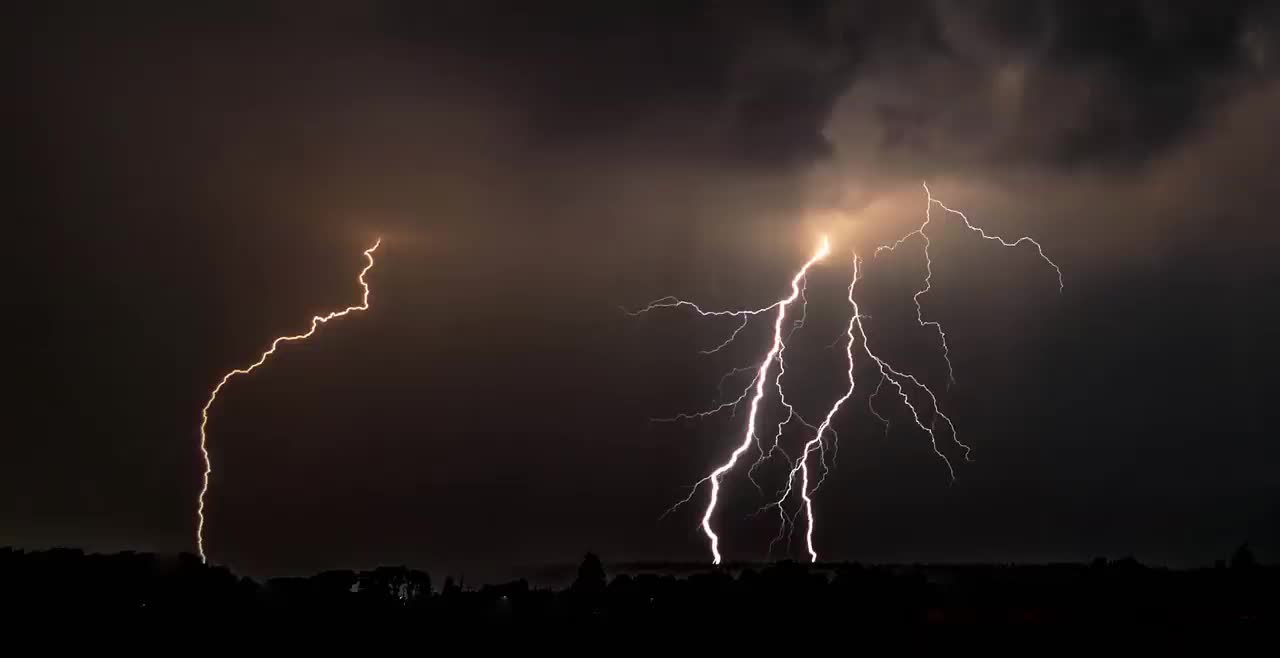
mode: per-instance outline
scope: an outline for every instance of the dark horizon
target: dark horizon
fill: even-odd
[[[87,555],[67,550],[28,554],[0,548],[1,606],[15,611],[48,613],[70,621],[85,613],[125,613],[125,618],[229,612],[230,630],[258,620],[272,622],[258,631],[265,633],[296,614],[360,625],[375,619],[380,628],[402,624],[425,625],[482,622],[496,632],[513,626],[537,630],[655,628],[699,634],[765,610],[770,622],[839,622],[842,629],[940,625],[1108,625],[1115,633],[1141,623],[1182,624],[1268,624],[1276,619],[1275,585],[1279,570],[1261,565],[1244,545],[1211,568],[1182,571],[1149,568],[1132,559],[1093,561],[1088,564],[951,566],[839,564],[820,567],[789,561],[738,569],[715,568],[680,574],[657,571],[618,572],[590,552],[556,584],[522,579],[482,585],[403,566],[385,566],[359,571],[331,570],[305,577],[274,578],[259,582],[237,577],[225,567],[212,567],[188,553],[171,560],[148,554]]]
[[[1134,563],[1148,569],[1187,572],[1219,568],[1228,563],[1231,556],[1246,548],[1254,555],[1253,545],[1244,541],[1205,563],[1172,564],[1147,561],[1136,555],[1094,556],[1084,559],[1065,558],[1036,561],[1005,561],[1001,560],[945,561],[911,560],[884,561],[864,560],[827,560],[811,563],[796,559],[726,561],[718,566],[705,561],[628,561],[599,556],[609,576],[653,574],[680,578],[709,573],[739,574],[744,571],[766,569],[779,564],[800,564],[808,572],[832,574],[851,567],[909,571],[923,573],[992,568],[1025,569],[1080,568],[1099,563]],[[533,564],[455,566],[407,562],[375,562],[360,564],[335,565],[315,572],[290,571],[273,573],[251,573],[212,560],[206,565],[213,569],[225,569],[236,576],[264,583],[277,579],[305,578],[333,571],[360,572],[389,567],[413,569],[431,573],[442,580],[447,577],[466,587],[496,586],[523,580],[533,586],[555,589],[568,586],[581,564],[582,554],[596,555],[589,550],[561,561]],[[159,553],[126,549],[117,551],[95,552],[69,546],[34,547],[0,546],[0,551],[24,552],[30,554],[67,552],[81,553],[87,557],[109,558],[130,555],[142,556],[162,562],[200,561],[194,552]],[[1270,569],[1272,564],[1262,559],[1258,564]]]
[[[709,492],[663,517],[744,438],[744,413],[670,424],[649,421],[715,405],[722,373],[760,363],[772,324],[755,320],[730,348],[707,356],[737,325],[674,309],[632,317],[623,312],[669,294],[717,309],[759,308],[778,300],[823,234],[833,250],[806,278],[807,321],[786,345],[786,395],[806,420],[819,421],[845,388],[844,354],[828,346],[846,330],[853,251],[867,258],[857,295],[875,350],[931,386],[974,458],[941,435],[955,480],[901,405],[883,399],[889,432],[868,411],[876,367],[859,355],[856,393],[834,419],[841,448],[814,502],[819,559],[867,562],[1036,562],[1133,556],[1147,564],[1209,565],[1246,541],[1264,564],[1280,562],[1280,453],[1273,379],[1280,370],[1280,232],[1269,201],[1280,157],[1280,5],[1258,2],[897,1],[528,3],[510,2],[130,2],[108,8],[74,0],[18,6],[7,22],[23,55],[10,91],[18,171],[11,190],[10,406],[0,465],[0,545],[194,553],[201,410],[216,382],[313,317],[360,302],[361,252],[381,236],[367,311],[329,323],[222,390],[208,420],[213,472],[204,538],[210,561],[249,574],[305,574],[352,565],[405,564],[478,573],[561,561],[588,549],[610,561],[711,562],[701,519]],[[726,561],[778,559],[776,513],[761,513],[787,475],[777,461],[759,470],[760,493],[739,469],[727,476],[713,520]],[[925,277],[921,240],[877,257],[874,250],[919,226],[929,205],[922,186],[993,234],[1033,237],[1061,269],[1063,289],[1033,248],[1001,248],[940,217],[930,234],[933,274],[921,317],[944,324],[956,381],[949,385],[936,331],[919,325],[912,299]],[[760,419],[770,431],[784,414],[771,396]],[[807,432],[792,424],[782,443],[799,450]],[[807,558],[801,531],[788,556]]]
[[[1150,563],[1132,555],[1115,557],[1097,556],[1084,560],[1051,560],[1040,562],[1010,562],[994,561],[948,562],[910,561],[887,562],[840,560],[811,563],[791,558],[775,560],[729,561],[716,565],[696,561],[682,562],[633,562],[613,560],[586,550],[573,559],[539,565],[510,565],[504,569],[490,572],[448,569],[437,565],[402,563],[377,563],[339,566],[312,573],[251,574],[238,571],[233,566],[208,562],[200,566],[214,570],[224,570],[238,578],[247,578],[259,583],[313,577],[336,571],[360,573],[389,568],[417,570],[431,574],[442,582],[447,578],[464,589],[497,586],[524,581],[537,588],[561,589],[570,585],[582,566],[583,559],[598,560],[609,577],[646,575],[685,578],[713,573],[726,574],[737,577],[746,571],[759,571],[780,567],[801,569],[808,573],[833,575],[851,568],[916,573],[928,576],[956,571],[1000,569],[1017,570],[1076,569],[1106,565],[1136,565],[1144,569],[1183,573],[1227,568],[1247,553],[1250,567],[1274,571],[1274,565],[1258,560],[1250,544],[1245,541],[1206,564],[1174,565]],[[25,554],[31,556],[66,554],[78,555],[88,559],[114,559],[126,557],[139,557],[159,563],[200,563],[199,556],[191,552],[161,553],[128,550],[109,552],[89,552],[79,548],[66,546],[32,549],[0,545],[0,555]]]

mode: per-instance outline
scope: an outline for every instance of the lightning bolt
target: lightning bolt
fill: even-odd
[[[984,239],[997,242],[1005,247],[1016,247],[1026,242],[1034,245],[1040,258],[1052,267],[1057,275],[1060,293],[1064,287],[1062,272],[1058,265],[1048,258],[1039,242],[1027,236],[1021,237],[1011,242],[997,235],[989,235],[983,229],[972,224],[964,213],[950,208],[933,197],[926,182],[921,182],[927,197],[925,220],[919,227],[897,239],[891,244],[876,247],[875,257],[883,251],[894,251],[906,241],[917,235],[922,239],[924,246],[923,253],[926,266],[926,274],[923,287],[914,293],[913,300],[916,307],[918,324],[922,327],[931,327],[938,333],[944,358],[947,368],[949,385],[955,383],[954,370],[950,357],[949,347],[946,334],[940,322],[924,319],[920,298],[931,291],[933,262],[930,254],[931,240],[926,230],[932,221],[931,210],[935,204],[944,210],[961,218],[966,228],[978,234]]]
[[[816,449],[823,453],[823,479],[826,473],[823,437],[830,427],[836,414],[844,403],[853,395],[855,388],[853,351],[855,323],[859,321],[858,308],[853,295],[855,286],[859,277],[858,270],[859,261],[855,254],[854,267],[854,277],[848,288],[848,298],[853,307],[853,314],[846,328],[846,350],[848,387],[844,394],[833,403],[823,420],[815,430],[814,437],[805,443],[799,458],[794,463],[788,476],[786,488],[776,503],[782,518],[781,534],[785,529],[788,521],[783,504],[790,493],[798,471],[801,476],[801,484],[800,493],[807,520],[806,533],[806,546],[812,562],[816,562],[818,557],[813,547],[812,537],[814,525],[811,495],[816,492],[820,482],[811,490],[809,485],[810,473],[808,464],[810,454]]]
[[[379,247],[381,239],[379,237],[372,246],[363,252],[368,262],[358,275],[358,281],[363,290],[362,300],[360,304],[319,316],[313,316],[309,330],[301,334],[279,337],[273,340],[268,349],[261,354],[257,361],[246,367],[234,369],[225,374],[213,389],[201,412],[200,437],[199,445],[204,465],[202,487],[198,497],[196,543],[199,556],[202,562],[208,563],[204,547],[205,499],[209,488],[212,465],[207,446],[207,426],[209,419],[209,412],[222,388],[234,377],[248,374],[266,362],[282,343],[305,340],[314,334],[320,326],[330,321],[356,311],[368,311],[370,290],[364,277],[374,265],[373,252]]]
[[[804,512],[806,520],[805,543],[811,561],[817,562],[818,556],[813,544],[813,532],[816,524],[813,509],[813,496],[824,482],[828,471],[826,466],[824,436],[829,431],[836,414],[855,392],[854,361],[854,344],[860,338],[865,354],[877,365],[881,378],[877,391],[886,380],[896,388],[918,427],[928,435],[935,453],[944,461],[953,481],[954,470],[950,461],[937,447],[934,425],[939,417],[946,422],[956,443],[965,449],[967,459],[969,447],[955,439],[955,428],[951,421],[938,407],[936,397],[930,389],[913,376],[897,370],[872,351],[863,322],[868,316],[861,314],[855,295],[856,286],[861,278],[861,260],[855,253],[853,264],[853,277],[847,289],[847,298],[852,312],[845,333],[846,374],[848,383],[847,389],[832,405],[811,439],[805,443],[800,455],[793,464],[784,488],[777,499],[767,507],[778,507],[781,527],[769,548],[787,534],[788,526],[794,527],[795,520],[785,512],[785,501],[792,495],[798,475],[800,481],[799,494],[802,502],[799,510]],[[902,380],[908,380],[927,395],[931,403],[932,418],[930,424],[925,424],[902,384]],[[809,461],[815,451],[823,468],[821,477],[811,488]],[[888,422],[872,408],[871,412],[887,426]],[[867,400],[874,399],[874,392]]]
[[[854,348],[858,343],[881,377],[867,399],[867,410],[882,424],[887,436],[891,422],[877,408],[875,402],[887,382],[895,390],[915,425],[928,437],[933,451],[946,467],[952,482],[956,474],[951,459],[939,448],[938,434],[944,431],[969,462],[972,448],[960,440],[954,422],[940,407],[937,394],[915,375],[896,368],[872,349],[865,323],[871,317],[860,312],[855,290],[863,275],[863,259],[853,253],[853,275],[846,292],[852,313],[844,331],[828,348],[845,343],[847,389],[830,405],[823,419],[816,427],[800,416],[785,394],[782,381],[786,371],[785,353],[788,341],[803,324],[807,308],[806,277],[811,267],[829,254],[829,242],[823,237],[820,247],[791,279],[791,294],[759,309],[707,311],[692,302],[666,296],[631,314],[636,315],[660,308],[690,308],[703,317],[739,317],[739,324],[722,343],[700,352],[711,355],[731,345],[754,317],[776,310],[772,343],[747,386],[734,398],[704,411],[680,414],[662,421],[702,418],[739,407],[750,396],[750,407],[744,436],[725,462],[691,486],[688,495],[667,510],[666,514],[689,502],[703,484],[710,483],[710,498],[701,520],[701,528],[708,539],[714,564],[720,564],[719,538],[712,526],[723,477],[730,472],[754,442],[760,455],[746,473],[759,490],[754,475],[756,468],[779,452],[791,467],[778,497],[757,512],[776,507],[780,518],[779,531],[769,546],[770,555],[776,542],[787,536],[788,544],[802,512],[806,521],[805,544],[811,562],[819,559],[812,539],[816,522],[812,501],[830,471],[825,453],[838,454],[839,437],[832,425],[838,413],[856,392]],[[925,319],[921,298],[931,291],[933,273],[929,230],[934,204],[961,219],[968,230],[1008,248],[1028,243],[1034,246],[1040,258],[1056,271],[1060,293],[1064,287],[1061,268],[1045,254],[1041,244],[1027,236],[1010,241],[974,225],[962,212],[952,209],[933,197],[925,183],[927,202],[924,222],[892,243],[877,247],[874,255],[895,250],[917,235],[923,240],[926,271],[923,286],[912,295],[919,326],[937,331],[947,368],[948,386],[955,382],[947,336],[940,322]],[[771,384],[786,414],[776,427],[772,443],[767,449],[755,430],[760,407],[768,386],[770,369],[776,360],[778,368]],[[785,429],[794,419],[812,432],[794,460],[780,444]],[[788,310],[800,299],[800,315],[785,332]],[[787,511],[787,501],[797,492],[801,502],[793,514]],[[735,368],[721,378],[718,391],[727,379],[752,368]],[[811,465],[814,455],[821,474],[813,477]]]
[[[742,439],[726,461],[692,486],[689,495],[669,509],[667,513],[689,501],[701,485],[709,482],[711,487],[709,502],[702,518],[701,526],[709,541],[714,564],[720,564],[722,559],[719,549],[719,538],[712,526],[712,518],[718,503],[722,477],[734,468],[741,456],[754,444],[760,446],[756,431],[756,426],[760,404],[764,397],[770,367],[779,357],[785,346],[784,334],[788,307],[803,297],[804,281],[810,268],[828,255],[830,248],[829,240],[823,235],[818,249],[792,278],[790,295],[763,308],[751,310],[706,311],[694,303],[672,297],[664,297],[635,312],[627,312],[631,315],[637,315],[659,308],[689,307],[702,316],[725,316],[740,317],[753,316],[777,309],[772,344],[756,371],[752,382],[738,399],[708,411],[681,417],[697,417],[711,414],[738,404],[754,390],[750,403],[746,429]],[[780,376],[774,380],[774,385],[781,393]],[[744,323],[739,325],[731,339],[741,330]],[[730,340],[715,349],[722,349]],[[793,322],[792,332],[797,328]]]
[[[756,438],[759,455],[747,471],[748,478],[758,491],[764,492],[754,476],[756,470],[776,453],[781,453],[790,465],[795,463],[780,444],[785,428],[793,420],[797,420],[804,426],[815,432],[817,428],[800,416],[791,403],[787,399],[781,382],[786,371],[785,353],[786,345],[782,342],[776,356],[779,371],[774,379],[774,387],[777,392],[779,402],[788,414],[777,425],[772,444],[767,451],[760,442],[758,435]],[[787,341],[803,326],[807,317],[807,277],[801,277],[800,281],[799,296],[801,307],[800,317],[793,321],[791,329],[787,336]]]
[[[699,353],[705,355],[713,354],[730,345],[746,327],[752,317],[765,313],[779,306],[780,302],[776,302],[763,308],[742,310],[718,310],[708,311],[701,308],[698,304],[677,298],[673,296],[668,296],[653,301],[641,309],[633,311],[622,309],[626,314],[634,317],[657,309],[668,308],[690,308],[699,315],[705,317],[736,317],[741,319],[739,324],[723,342],[716,346],[708,349],[700,350]]]

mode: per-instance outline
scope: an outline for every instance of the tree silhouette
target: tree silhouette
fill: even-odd
[[[461,594],[461,588],[452,576],[447,576],[443,585],[442,595],[446,597],[453,597]]]
[[[465,589],[451,578],[445,581],[442,596],[433,594],[429,574],[400,565],[359,571],[334,570],[307,577],[272,578],[260,584],[191,555],[163,556],[134,553],[99,555],[64,548],[30,552],[0,548],[0,610],[98,614],[116,611],[259,614],[271,619],[290,612],[342,613],[354,619],[367,611],[385,620],[421,622],[441,628],[469,620],[582,628],[583,622],[617,628],[653,629],[688,620],[737,623],[754,612],[766,611],[771,624],[785,626],[794,621],[872,626],[932,623],[1094,623],[1252,621],[1265,625],[1280,622],[1280,569],[1259,564],[1250,545],[1240,545],[1221,568],[1174,569],[1143,566],[1134,558],[1074,564],[1024,565],[835,565],[835,579],[829,578],[830,570],[793,562],[743,568],[737,576],[725,569],[696,571],[680,577],[664,572],[665,564],[641,573],[632,565],[610,582],[600,557],[586,553],[569,588],[545,589],[520,580]]]
[[[1257,566],[1255,557],[1247,542],[1237,548],[1231,557],[1231,569],[1244,570],[1251,569]]]
[[[588,552],[579,567],[577,577],[572,586],[573,591],[585,595],[598,595],[604,592],[606,585],[606,574],[601,561],[594,553]]]

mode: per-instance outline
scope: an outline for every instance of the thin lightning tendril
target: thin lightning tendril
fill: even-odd
[[[719,413],[727,409],[736,409],[749,395],[755,380],[753,379],[738,397],[731,401],[725,402],[706,410],[695,412],[682,412],[670,417],[650,418],[650,422],[667,423],[676,422],[684,420],[693,420],[708,417]]]
[[[756,366],[752,365],[747,366],[737,367],[723,374],[717,386],[717,402],[724,397],[723,389],[725,381],[741,373],[756,370]]]
[[[699,315],[705,317],[741,317],[740,323],[723,342],[713,348],[700,350],[700,354],[707,355],[716,353],[733,343],[738,336],[746,327],[752,317],[769,311],[779,306],[780,301],[760,309],[706,311],[697,304],[671,296],[666,296],[653,301],[640,309],[633,311],[622,308],[623,312],[630,316],[637,316],[657,309],[686,307],[691,308]]]
[[[880,414],[874,405],[874,401],[886,380],[884,377],[881,377],[872,393],[868,396],[867,403],[868,409],[872,415],[880,421],[884,427],[885,435],[888,435],[890,428],[890,424],[889,420]]]
[[[369,263],[358,274],[358,281],[363,290],[362,300],[359,305],[350,306],[340,311],[331,312],[323,316],[313,316],[309,330],[301,334],[279,337],[272,341],[269,348],[260,355],[257,361],[246,367],[234,369],[225,374],[219,382],[212,390],[208,399],[201,411],[200,442],[199,446],[204,466],[202,485],[198,498],[196,543],[199,556],[202,562],[207,563],[207,558],[204,547],[205,500],[209,487],[212,465],[207,446],[207,426],[209,419],[209,412],[222,388],[233,378],[240,375],[246,375],[265,363],[270,356],[275,353],[281,343],[305,340],[314,334],[322,324],[356,311],[368,311],[370,290],[364,277],[374,266],[373,252],[377,249],[381,241],[379,237],[374,245],[363,252]]]
[[[946,334],[940,322],[924,319],[920,298],[931,291],[932,283],[933,265],[930,253],[931,242],[927,229],[932,221],[931,210],[934,204],[948,212],[959,216],[969,230],[978,234],[984,239],[997,242],[1005,247],[1016,247],[1027,241],[1034,245],[1040,258],[1052,267],[1057,275],[1060,293],[1064,287],[1063,277],[1059,266],[1046,256],[1040,243],[1026,235],[1010,242],[997,235],[989,235],[983,229],[972,224],[964,213],[950,208],[933,197],[926,183],[921,183],[927,195],[926,218],[919,227],[897,239],[892,244],[879,246],[875,251],[875,257],[883,251],[894,251],[905,242],[916,235],[920,236],[924,244],[923,252],[926,268],[926,274],[923,287],[914,293],[913,300],[916,307],[918,324],[922,327],[931,327],[938,333],[948,373],[948,385],[955,384],[955,379]]]
[[[942,418],[951,430],[952,441],[965,450],[965,460],[969,461],[971,447],[961,442],[956,434],[954,424],[938,407],[937,399],[933,392],[913,375],[896,370],[883,359],[872,351],[863,322],[863,317],[856,313],[857,303],[851,301],[855,309],[853,321],[859,332],[864,351],[876,364],[883,381],[887,381],[896,388],[903,403],[909,410],[915,423],[929,438],[934,452],[946,465],[951,481],[955,480],[954,468],[950,460],[938,447],[935,431],[935,426],[938,418]],[[927,395],[931,404],[932,418],[927,426],[921,418],[918,409],[911,401],[902,383],[903,378],[908,380]]]

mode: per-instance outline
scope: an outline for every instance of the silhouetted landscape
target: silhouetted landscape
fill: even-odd
[[[261,582],[238,576],[226,567],[203,565],[195,555],[164,556],[145,553],[90,554],[65,548],[37,551],[0,548],[0,588],[6,607],[46,612],[85,613],[133,610],[140,614],[234,611],[238,614],[394,613],[424,624],[480,620],[497,624],[587,622],[608,625],[657,622],[676,624],[748,614],[779,620],[803,618],[848,624],[1054,624],[1160,622],[1195,623],[1235,622],[1268,623],[1278,620],[1277,569],[1257,564],[1247,545],[1211,567],[1183,570],[1149,567],[1134,559],[1034,565],[862,565],[857,563],[806,565],[789,561],[686,571],[678,565],[619,565],[615,576],[594,553],[585,555],[571,584],[559,589],[531,586],[527,580],[470,587],[448,575],[437,581],[426,571],[397,566],[321,572],[310,577],[271,578]]]

